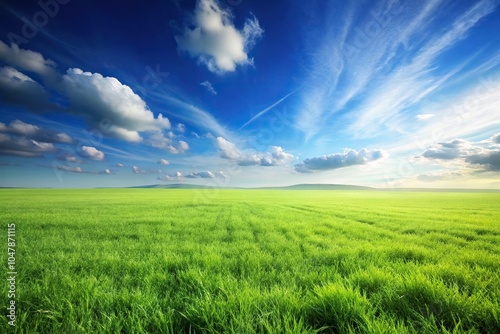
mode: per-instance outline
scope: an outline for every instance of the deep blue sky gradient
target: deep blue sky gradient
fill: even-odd
[[[60,78],[71,68],[114,78],[131,89],[156,118],[160,113],[169,120],[171,127],[158,130],[137,130],[143,141],[124,140],[106,132],[109,120],[103,117],[100,128],[88,118],[92,110],[74,110],[74,102],[65,89],[47,82],[43,74],[25,69],[0,54],[0,73],[21,73],[41,85],[50,98],[51,106],[35,110],[29,106],[37,103],[13,88],[17,79],[9,78],[0,92],[0,186],[43,187],[86,187],[127,186],[160,183],[189,183],[230,186],[270,186],[300,183],[344,183],[385,187],[437,187],[500,188],[500,144],[497,140],[500,129],[500,3],[495,0],[471,1],[238,1],[84,1],[73,0],[59,6],[58,11],[34,37],[25,39],[17,46],[53,61]],[[211,2],[218,13],[226,12],[225,26],[233,27],[241,34],[246,23],[253,19],[263,31],[244,51],[253,64],[238,63],[234,70],[216,71],[209,69],[200,56],[181,50],[176,38],[195,28],[192,18],[203,2]],[[10,51],[14,48],[12,34],[23,36],[23,18],[30,20],[43,8],[35,1],[3,1],[0,7],[0,39]],[[12,130],[15,124],[27,124],[71,137],[71,142],[52,142],[53,148],[31,156],[7,147],[33,140],[44,143],[41,138]],[[184,141],[190,148],[176,151],[152,144],[154,135],[161,136],[177,150]],[[103,158],[85,156],[82,146],[102,152]],[[66,156],[73,156],[78,161],[63,161]],[[25,102],[12,103],[13,95]],[[160,159],[169,160],[169,165],[159,163]]]

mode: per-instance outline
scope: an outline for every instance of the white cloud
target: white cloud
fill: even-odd
[[[157,148],[162,149],[166,149],[173,142],[171,138],[167,137],[160,131],[154,133],[149,137],[148,142],[151,146]]]
[[[277,146],[271,146],[269,150],[269,152],[265,153],[262,158],[261,165],[273,166],[276,165],[284,165],[294,160],[294,156],[290,153],[286,153],[281,147]]]
[[[95,160],[99,161],[104,159],[105,155],[102,151],[97,150],[95,147],[87,146],[82,146],[80,151],[78,152],[80,156],[88,158],[92,160]]]
[[[22,49],[15,45],[9,46],[0,40],[0,60],[1,60],[10,65],[21,69],[27,71],[35,73],[41,76],[44,80],[46,82],[51,85],[56,85],[60,77],[55,69],[56,65],[54,61],[44,58],[40,53],[29,50]]]
[[[92,129],[97,129],[105,136],[113,137],[132,142],[139,142],[143,140],[141,132],[159,131],[170,128],[170,122],[160,114],[156,117],[142,99],[128,86],[123,84],[117,79],[113,77],[105,77],[98,73],[85,72],[78,68],[69,68],[62,77],[55,69],[55,62],[45,59],[41,54],[28,50],[19,49],[15,46],[10,47],[0,41],[0,59],[12,66],[35,73],[42,77],[46,86],[59,92],[67,97],[70,103],[69,111],[84,118]],[[9,93],[4,99],[11,103],[20,104],[34,110],[51,108],[61,108],[48,102],[48,96],[44,88],[26,75],[12,68],[7,67],[1,70],[3,75],[0,81],[0,97]],[[32,104],[30,97],[38,96],[39,105]]]
[[[210,82],[206,80],[206,81],[203,82],[199,84],[204,87],[205,87],[206,90],[213,95],[217,95],[217,92],[213,86]]]
[[[0,122],[0,154],[16,155],[26,157],[38,157],[45,153],[55,152],[57,149],[54,145],[54,143],[70,143],[73,141],[71,137],[65,133],[55,131],[47,129],[31,124],[23,122],[19,120],[14,120],[8,125]]]
[[[0,132],[13,134],[17,136],[21,136],[41,142],[52,143],[71,143],[74,141],[68,134],[47,129],[44,129],[39,126],[23,122],[19,120],[14,120],[8,125],[0,122]]]
[[[81,162],[81,160],[76,157],[77,156],[66,154],[62,154],[57,157],[58,160],[70,162],[77,163]]]
[[[187,142],[183,141],[179,141],[177,146],[178,147],[170,146],[167,148],[169,152],[173,154],[177,154],[186,153],[190,148]]]
[[[420,114],[416,115],[417,120],[422,121],[428,120],[429,119],[435,116],[434,114]]]
[[[284,165],[294,160],[293,155],[284,151],[280,146],[271,146],[267,152],[243,152],[237,148],[235,144],[221,137],[217,137],[215,140],[215,146],[220,152],[221,158],[227,159],[233,161],[241,166],[252,166],[250,165],[269,166]]]
[[[204,138],[213,140],[215,139],[215,135],[214,137],[210,132],[207,133],[203,135]]]
[[[63,77],[66,93],[70,100],[72,111],[84,117],[93,128],[98,129],[106,135],[132,142],[141,142],[142,138],[139,132],[148,131],[157,131],[170,128],[170,122],[160,114],[155,118],[154,114],[150,111],[145,102],[128,86],[123,84],[114,77],[104,77],[98,73],[84,72],[77,68],[71,68]]]
[[[500,133],[496,133],[487,140],[479,142],[471,142],[464,139],[455,139],[449,142],[443,142],[433,145],[421,155],[426,159],[444,162],[449,161],[462,161],[466,163],[468,168],[473,168],[485,171],[500,171],[500,147],[499,143]]]
[[[144,170],[139,167],[134,165],[132,168],[133,173],[138,174],[145,174],[147,173],[146,170]]]
[[[120,163],[117,163],[116,166],[122,168],[120,167],[124,167],[124,164]]]
[[[497,133],[493,135],[490,140],[491,140],[492,144],[500,144],[500,133]]]
[[[181,140],[177,141],[174,140],[175,136],[173,133],[169,132],[168,137],[167,137],[160,131],[152,134],[148,139],[149,144],[156,148],[165,150],[172,154],[182,154],[187,152],[190,148],[187,142]]]
[[[425,110],[418,105],[426,98],[444,91],[461,73],[472,74],[474,79],[480,76],[483,60],[471,66],[472,61],[477,55],[489,63],[495,55],[486,55],[486,49],[481,49],[467,58],[457,58],[450,62],[442,63],[444,56],[461,41],[487,16],[495,10],[496,2],[487,0],[474,2],[460,14],[445,1],[434,0],[423,2],[379,2],[371,8],[366,8],[372,3],[361,6],[357,4],[346,6],[347,10],[341,13],[343,20],[339,22],[335,18],[339,12],[321,7],[322,11],[336,16],[324,20],[328,24],[321,29],[328,32],[316,41],[317,46],[312,54],[309,75],[303,82],[302,101],[294,125],[306,134],[306,138],[310,139],[324,129],[326,123],[332,127],[348,125],[347,130],[357,137],[372,137],[386,133],[388,129],[398,131],[399,127],[393,126],[399,117],[410,114],[414,120],[414,109]],[[434,23],[447,19],[450,28],[439,30],[433,29]],[[402,46],[409,57],[401,57]],[[472,81],[465,78],[461,81],[467,85]],[[349,112],[343,117],[338,117],[340,112]],[[489,69],[485,66],[482,73]]]
[[[186,27],[183,34],[175,36],[179,51],[186,52],[203,64],[212,72],[219,74],[235,71],[237,65],[253,64],[253,60],[248,57],[248,53],[253,47],[256,40],[262,36],[263,32],[258,22],[257,18],[253,17],[245,21],[243,29],[240,31],[235,28],[232,22],[232,15],[230,11],[222,9],[216,0],[198,0],[192,19],[192,27]]]
[[[304,173],[309,173],[317,171],[337,169],[357,165],[363,165],[373,161],[381,159],[388,156],[388,153],[379,149],[367,149],[363,148],[359,152],[350,148],[346,148],[343,152],[329,155],[325,155],[318,157],[305,159],[302,163],[294,166],[296,171]]]
[[[222,172],[201,171],[203,172],[192,172],[185,175],[186,178],[212,178],[210,179],[217,178],[227,178],[227,176],[224,172],[220,171]]]
[[[384,77],[383,84],[379,85],[370,92],[357,111],[356,122],[350,126],[350,130],[360,137],[370,137],[384,130],[385,123],[392,117],[398,114],[407,108],[417,103],[440,87],[449,79],[464,68],[468,60],[456,65],[446,73],[433,75],[436,59],[466,37],[468,32],[484,17],[490,14],[496,8],[491,1],[482,1],[477,3],[461,16],[457,17],[448,29],[442,34],[437,34],[434,38],[430,38],[426,44],[412,56],[411,61],[404,63],[391,71],[391,74]],[[391,43],[391,48],[397,47]]]
[[[0,133],[0,154],[21,156],[24,157],[38,157],[45,153],[51,152],[55,152],[56,148],[52,143],[39,142],[35,140],[22,137],[15,137],[5,134]]]
[[[170,163],[168,160],[164,159],[160,159],[159,161],[158,159],[158,164],[165,165],[169,165]]]
[[[186,126],[184,124],[180,123],[178,123],[176,127],[176,130],[181,133],[185,133],[186,131]]]
[[[209,112],[199,108],[188,102],[171,96],[170,91],[163,91],[159,90],[150,94],[149,97],[161,105],[165,105],[165,110],[175,116],[175,118],[182,120],[190,124],[195,124],[198,128],[207,130],[220,136],[227,138],[231,138],[235,136],[217,121],[218,120],[211,114]],[[172,112],[172,110],[177,110],[178,112]]]
[[[163,175],[157,178],[157,180],[166,181],[166,182],[179,181],[183,181],[184,179],[184,177],[182,173],[180,172],[176,172],[176,173],[168,175]]]
[[[24,107],[35,112],[39,112],[46,111],[52,108],[55,109],[60,108],[50,103],[49,100],[50,96],[43,86],[38,83],[28,76],[11,67],[0,67],[0,100],[10,104],[17,105]]]

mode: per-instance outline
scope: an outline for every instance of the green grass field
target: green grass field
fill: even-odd
[[[16,224],[16,327],[10,332],[25,333],[500,333],[500,193],[430,193],[355,191],[194,190],[139,189],[49,190],[6,190],[0,190],[0,213],[4,243],[0,257],[5,273],[7,269],[7,224]],[[3,307],[8,305],[8,283],[4,280],[0,298]],[[3,316],[0,327],[9,329],[8,318]]]

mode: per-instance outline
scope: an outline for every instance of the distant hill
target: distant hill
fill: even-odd
[[[336,184],[297,184],[295,185],[286,186],[280,187],[262,187],[256,189],[265,189],[286,190],[376,190],[376,188],[369,187],[363,186],[352,185]]]
[[[277,187],[257,187],[253,188],[231,187],[223,188],[226,189],[259,190],[354,190],[384,191],[409,192],[487,192],[496,193],[500,192],[500,189],[458,189],[436,188],[377,188],[365,186],[338,184],[298,184],[294,185]],[[130,188],[159,189],[223,189],[218,187],[192,184],[184,184],[181,183],[177,184],[160,184],[137,186],[127,187]]]
[[[249,188],[229,187],[225,189],[244,189],[267,190],[377,190],[374,188],[362,186],[349,185],[335,184],[298,184],[296,185],[285,186],[279,187],[263,187]],[[133,186],[128,188],[145,188],[152,189],[150,188],[167,189],[214,189],[218,187],[205,186],[203,185],[185,184],[166,184],[168,185],[154,184],[156,185]]]
[[[218,188],[216,187],[206,186],[202,185],[186,184],[168,184],[164,185],[160,184],[156,184],[154,185],[135,186],[127,187],[130,188],[146,188],[150,189],[154,188],[161,189],[209,189]]]

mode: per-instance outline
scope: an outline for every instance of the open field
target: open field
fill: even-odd
[[[3,268],[7,267],[7,224],[16,224],[16,333],[397,333],[500,333],[500,193],[429,193],[353,191],[204,190],[210,195],[207,201],[199,201],[200,190],[128,189],[64,190],[9,190],[0,190],[0,213],[4,243],[0,257]],[[7,296],[8,285],[4,278],[0,301],[3,307],[9,303]],[[8,319],[3,315],[0,326],[6,329]]]

